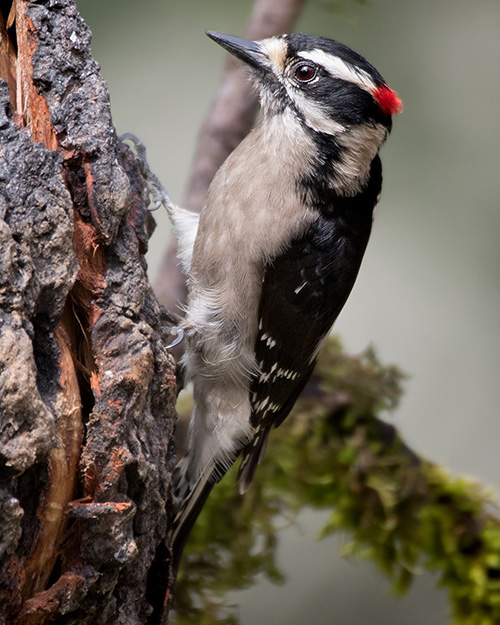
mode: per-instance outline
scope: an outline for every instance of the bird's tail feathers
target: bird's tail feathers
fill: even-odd
[[[174,472],[173,481],[175,515],[172,523],[170,532],[174,558],[174,565],[177,569],[184,548],[189,535],[214,485],[221,480],[234,463],[238,454],[235,450],[233,454],[220,458],[207,464],[194,483],[190,480],[187,469],[189,465],[188,457],[183,458],[178,464]],[[262,457],[266,445],[260,452]],[[250,486],[250,480],[246,488]],[[252,478],[255,470],[253,469]]]
[[[248,490],[252,483],[256,472],[257,467],[263,459],[266,449],[270,427],[267,427],[256,434],[255,438],[244,448],[241,461],[238,472],[239,491],[242,495]]]
[[[174,481],[177,473],[177,483],[174,489],[174,504],[176,508],[175,515],[171,527],[171,540],[172,544],[175,570],[177,568],[189,535],[216,481],[213,477],[214,469],[213,465],[206,467],[192,486],[184,478],[182,474],[182,463],[180,463],[174,472]]]
[[[234,463],[241,449],[251,458],[250,471],[243,473],[243,483],[240,477],[240,492],[245,492],[250,485],[257,465],[264,454],[268,431],[267,428],[258,439],[258,445],[252,447],[248,442],[248,436],[243,437],[240,443],[231,450],[219,455],[216,460],[214,455],[207,462],[199,474],[197,470],[193,476],[193,464],[189,455],[180,460],[174,471],[173,480],[173,489],[175,513],[170,532],[174,555],[174,564],[177,566],[189,535],[215,483],[219,482],[228,471]],[[258,456],[253,467],[253,453]],[[241,484],[245,485],[243,491]]]

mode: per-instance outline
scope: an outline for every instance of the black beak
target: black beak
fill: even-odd
[[[268,63],[266,55],[262,52],[258,43],[252,41],[248,41],[240,38],[211,31],[206,31],[207,36],[224,48],[233,55],[256,69],[261,70],[268,68]]]

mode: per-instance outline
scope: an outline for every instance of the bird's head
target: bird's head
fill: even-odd
[[[264,114],[273,114],[291,108],[300,117],[302,122],[314,131],[329,135],[335,135],[352,126],[363,124],[379,124],[390,130],[392,123],[392,115],[402,112],[402,103],[394,91],[390,89],[378,71],[362,56],[341,43],[326,38],[303,34],[282,35],[258,41],[250,41],[227,35],[208,31],[207,35],[232,54],[246,63],[252,70],[252,76],[259,88]]]

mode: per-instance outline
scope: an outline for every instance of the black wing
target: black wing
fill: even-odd
[[[252,481],[256,467],[263,455],[270,427],[279,425],[289,413],[311,374],[324,341],[348,297],[355,282],[370,234],[373,211],[381,189],[381,167],[378,158],[372,167],[371,179],[363,194],[353,197],[335,197],[329,205],[321,207],[321,215],[302,238],[293,241],[287,250],[266,267],[259,310],[259,322],[255,353],[260,372],[251,385],[250,398],[252,409],[252,424],[256,429],[256,435],[245,449],[240,467],[240,491],[245,491]]]

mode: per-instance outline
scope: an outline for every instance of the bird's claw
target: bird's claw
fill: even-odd
[[[144,144],[136,136],[131,133],[126,133],[120,136],[120,140],[123,142],[127,141],[131,150],[136,154],[141,164],[141,173],[145,180],[149,199],[149,203],[147,210],[151,212],[155,211],[163,205],[168,210],[172,203],[167,193],[156,175],[151,170],[146,158],[146,149]]]
[[[166,346],[167,349],[171,349],[182,342],[184,338],[184,330],[181,326],[181,317],[161,307],[161,329],[164,337],[173,337],[173,341]]]
[[[184,338],[184,330],[179,326],[164,326],[162,329],[164,336],[172,336],[174,337],[171,343],[166,346],[166,349],[171,349],[182,342]]]

